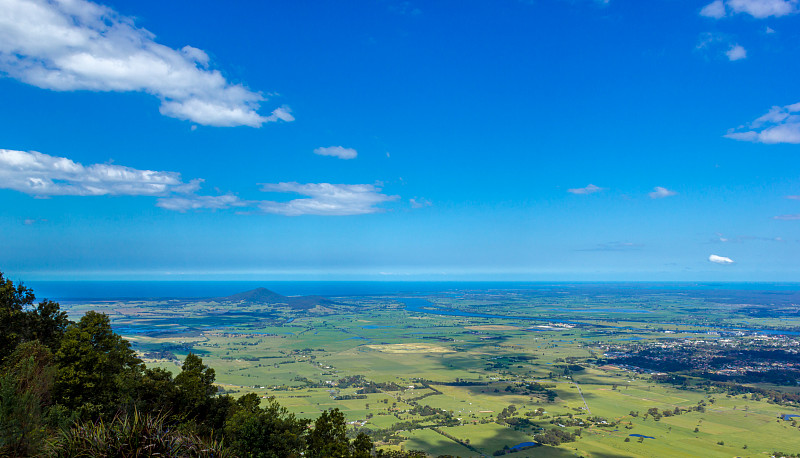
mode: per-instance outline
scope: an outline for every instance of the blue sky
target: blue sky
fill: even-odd
[[[730,280],[795,281],[800,250],[800,90],[800,3],[796,0],[635,1],[623,0],[516,0],[441,2],[374,0],[343,2],[90,2],[83,0],[0,0],[0,238],[0,272],[21,280],[85,279],[650,280]]]

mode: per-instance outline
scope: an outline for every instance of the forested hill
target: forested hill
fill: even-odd
[[[55,457],[98,456],[243,457],[367,458],[371,457],[422,458],[425,453],[376,450],[370,437],[362,432],[350,439],[344,415],[337,409],[325,411],[315,421],[297,418],[271,398],[263,401],[254,393],[237,398],[220,393],[215,381],[215,371],[194,354],[188,354],[177,376],[161,368],[148,368],[132,349],[130,343],[113,332],[108,316],[90,310],[76,322],[70,321],[57,303],[47,300],[36,303],[33,291],[4,278],[0,272],[0,457],[50,456]],[[232,300],[279,300],[302,305],[307,298],[286,298],[264,289],[232,296]]]
[[[285,305],[291,308],[299,310],[308,310],[319,306],[324,307],[335,305],[336,303],[322,296],[284,296],[268,289],[263,287],[224,297],[214,299],[215,301],[232,303],[244,305],[256,305],[260,304],[275,305]]]

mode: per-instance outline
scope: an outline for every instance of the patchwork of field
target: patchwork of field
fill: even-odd
[[[563,456],[606,457],[629,456],[767,456],[775,451],[800,454],[800,432],[796,423],[777,418],[798,409],[743,394],[733,394],[714,386],[681,387],[655,381],[653,372],[601,363],[605,349],[611,343],[751,338],[751,329],[787,329],[800,327],[800,319],[755,318],[735,313],[744,305],[660,292],[644,295],[552,293],[533,295],[518,291],[471,291],[401,297],[339,297],[323,313],[257,304],[241,304],[234,309],[215,302],[142,301],[77,304],[67,307],[73,318],[91,308],[109,314],[116,331],[127,338],[149,366],[161,366],[175,373],[189,351],[199,355],[215,372],[220,389],[235,396],[251,392],[274,397],[298,417],[313,418],[326,409],[340,408],[355,428],[369,432],[385,447],[423,450],[432,456],[490,456],[507,452],[514,456]],[[575,440],[514,450],[515,446],[539,442],[544,432],[577,434]],[[798,391],[792,386],[772,388]]]

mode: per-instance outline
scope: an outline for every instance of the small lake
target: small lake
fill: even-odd
[[[634,437],[638,437],[648,439],[655,439],[655,437],[642,435],[640,434],[631,434],[628,436]]]
[[[539,446],[540,444],[533,442],[524,442],[509,448],[512,450],[518,451],[524,448],[528,447],[532,447]]]

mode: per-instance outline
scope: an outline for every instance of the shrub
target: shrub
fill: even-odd
[[[142,415],[136,409],[132,415],[118,414],[108,423],[101,420],[96,422],[80,422],[70,429],[63,431],[52,446],[51,455],[57,457],[128,456],[213,457],[218,458],[233,457],[219,442],[205,440],[196,435],[169,428],[164,421],[165,415]]]

